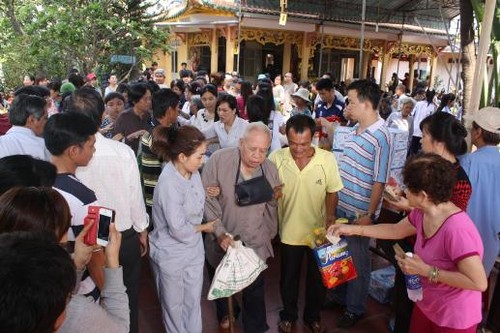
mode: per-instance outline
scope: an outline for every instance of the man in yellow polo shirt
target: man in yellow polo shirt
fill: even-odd
[[[297,306],[302,258],[306,256],[307,273],[306,280],[306,299],[303,317],[304,323],[312,333],[323,333],[324,329],[320,322],[320,311],[324,301],[325,291],[318,268],[311,249],[307,245],[306,238],[312,233],[313,229],[326,226],[335,220],[333,207],[337,200],[337,194],[343,187],[334,155],[330,152],[318,148],[311,145],[316,125],[312,118],[304,115],[295,115],[286,122],[286,131],[289,147],[273,152],[269,158],[277,167],[280,179],[283,184],[282,195],[278,202],[279,212],[279,229],[281,241],[281,275],[280,288],[283,305],[278,326],[279,333],[291,333],[294,329],[294,324],[298,317],[298,310]]]

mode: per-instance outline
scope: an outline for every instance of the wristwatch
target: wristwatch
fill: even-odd
[[[377,219],[377,217],[375,213],[371,213],[373,214],[369,214],[368,216],[370,219],[372,223],[376,223],[375,222]]]

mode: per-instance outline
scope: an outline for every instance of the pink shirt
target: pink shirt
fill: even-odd
[[[479,234],[473,222],[465,212],[461,211],[448,217],[437,232],[431,238],[424,238],[423,229],[423,212],[415,208],[408,216],[411,224],[417,229],[417,237],[414,249],[415,253],[426,263],[442,270],[453,271],[458,271],[457,265],[460,260],[475,255],[483,256],[483,245]],[[430,283],[427,277],[420,277],[423,289],[423,300],[415,303],[429,320],[440,326],[457,329],[466,329],[482,321],[481,306],[481,292],[477,291],[456,288],[440,283],[436,284]]]

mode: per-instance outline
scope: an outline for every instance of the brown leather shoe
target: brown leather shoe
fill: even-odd
[[[293,331],[294,322],[290,321],[282,320],[278,323],[278,332],[281,333],[292,333]]]
[[[319,321],[314,321],[312,322],[304,322],[305,327],[311,332],[314,333],[325,333],[325,329],[321,324]]]

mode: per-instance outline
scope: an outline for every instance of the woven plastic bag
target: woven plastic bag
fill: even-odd
[[[260,259],[253,249],[243,246],[242,241],[234,241],[234,247],[229,246],[226,253],[217,268],[208,294],[208,300],[228,297],[244,289],[256,280],[260,273],[267,268],[266,262]]]

